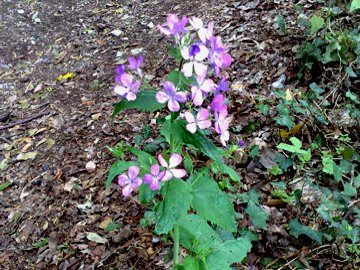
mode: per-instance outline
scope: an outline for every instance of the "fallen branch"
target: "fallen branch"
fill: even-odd
[[[20,121],[10,124],[4,126],[0,126],[0,130],[2,130],[10,128],[15,126],[24,124],[47,114],[46,112],[42,112],[37,114],[36,114],[28,118],[26,118]]]

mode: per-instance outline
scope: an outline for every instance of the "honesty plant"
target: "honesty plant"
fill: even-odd
[[[140,83],[145,80],[141,67],[144,61],[143,56],[129,57],[128,63],[117,67],[114,92],[123,99],[115,106],[113,117],[125,109],[139,109],[150,113],[167,107],[168,115],[157,119],[158,131],[166,144],[158,144],[155,149],[150,150],[121,145],[112,149],[113,155],[122,158],[111,166],[107,183],[108,188],[114,177],[118,174],[118,182],[125,197],[138,190],[139,198],[142,203],[150,203],[150,208],[156,216],[155,234],[170,234],[174,242],[174,252],[173,259],[174,269],[230,269],[231,263],[242,261],[252,246],[246,238],[242,237],[225,240],[214,229],[219,229],[233,233],[237,233],[236,213],[228,197],[219,187],[212,175],[220,174],[222,178],[230,178],[237,183],[241,180],[234,170],[223,163],[223,158],[229,139],[229,127],[231,119],[228,115],[228,102],[225,96],[229,86],[223,69],[230,66],[232,59],[220,37],[214,35],[212,22],[206,27],[202,20],[196,17],[179,19],[175,14],[168,15],[166,24],[158,25],[158,29],[172,40],[169,46],[169,52],[179,64],[179,69],[171,72],[164,78],[161,89],[149,89],[148,83]],[[195,152],[200,152],[209,158],[204,167],[194,166],[193,161]],[[187,250],[187,254],[180,264],[178,254],[180,245]],[[218,135],[219,147],[207,138],[208,134]],[[125,161],[124,156],[136,156],[137,160]],[[130,155],[123,155],[126,151]]]

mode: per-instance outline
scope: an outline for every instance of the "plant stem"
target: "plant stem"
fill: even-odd
[[[173,261],[174,267],[178,265],[179,263],[179,255],[178,257],[179,251],[179,226],[180,225],[176,224],[174,225],[173,242],[174,240],[173,252]]]

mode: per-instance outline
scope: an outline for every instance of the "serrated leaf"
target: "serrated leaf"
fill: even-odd
[[[112,116],[113,118],[123,110],[126,109],[138,109],[143,111],[152,112],[162,109],[166,104],[162,104],[157,102],[156,97],[156,91],[148,90],[143,90],[136,93],[137,97],[135,101],[129,101],[125,99],[121,100],[115,107]]]
[[[235,221],[235,211],[233,205],[229,200],[227,196],[219,187],[215,180],[209,176],[209,170],[203,170],[191,176],[191,182],[192,192],[193,198],[191,204],[192,208],[196,210],[199,216],[200,216],[214,224],[215,224],[226,230],[234,232],[237,228],[237,224]]]
[[[254,227],[260,228],[265,230],[266,228],[266,222],[268,218],[268,214],[253,201],[251,199],[248,203],[246,209],[245,207],[245,211],[251,218],[252,223]]]
[[[163,125],[160,131],[161,134],[166,138],[169,143],[171,135],[175,141],[179,143],[184,144],[191,145],[198,149],[204,154],[214,160],[221,169],[223,163],[220,155],[216,146],[207,138],[199,131],[193,134],[189,132],[186,128],[186,124],[184,120],[175,120],[173,121],[167,120]]]
[[[86,237],[89,241],[97,243],[104,244],[108,242],[108,240],[102,237],[95,233],[91,232],[87,232],[86,235]]]
[[[182,246],[200,256],[203,257],[207,256],[209,253],[221,244],[221,240],[215,231],[208,225],[206,221],[199,216],[194,214],[190,214],[184,218],[179,221],[180,235],[180,242]]]
[[[111,184],[116,175],[120,174],[126,170],[131,166],[137,165],[137,163],[132,161],[128,162],[129,161],[117,161],[111,165],[109,172],[108,177],[106,181],[106,188],[109,188]]]
[[[181,180],[177,179],[171,179],[162,189],[162,193],[164,190],[163,200],[158,206],[156,210],[156,214],[157,220],[155,230],[157,234],[167,234],[180,219],[184,217],[189,209],[192,198],[191,192],[191,188],[189,184]]]
[[[0,191],[3,191],[4,190],[11,185],[13,184],[10,182],[3,182],[5,183],[1,183],[0,186]]]
[[[252,246],[250,240],[241,237],[235,240],[230,240],[225,242],[215,251],[209,255],[206,259],[206,264],[208,267],[208,269],[215,270],[231,270],[230,265],[236,262],[241,262],[246,256],[248,252],[250,252]]]
[[[318,243],[319,244],[323,243],[322,242],[322,233],[314,230],[306,226],[301,224],[298,219],[294,219],[289,222],[290,234],[297,238],[302,234],[307,236]]]
[[[323,18],[315,15],[313,16],[312,16],[310,20],[311,28],[311,34],[313,34],[317,32],[324,26],[324,22],[325,22]]]
[[[355,10],[360,9],[360,0],[352,0],[350,7],[350,10],[351,12]]]

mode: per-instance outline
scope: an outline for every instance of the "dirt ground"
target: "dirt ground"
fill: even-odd
[[[114,104],[119,100],[112,91],[116,64],[129,54],[140,52],[145,58],[145,71],[154,84],[164,76],[171,61],[165,57],[165,40],[155,27],[164,21],[168,13],[199,17],[207,21],[213,20],[217,31],[228,45],[234,60],[233,68],[228,73],[235,102],[232,111],[236,115],[233,125],[242,128],[256,113],[255,108],[248,105],[249,94],[259,91],[268,92],[270,84],[283,73],[290,79],[294,77],[292,52],[294,40],[285,40],[275,26],[273,18],[279,13],[289,16],[294,13],[292,1],[227,1],[167,0],[107,1],[77,0],[48,1],[25,0],[18,1],[2,0],[0,6],[0,161],[6,159],[7,163],[0,172],[0,183],[11,182],[9,187],[0,192],[0,269],[167,269],[171,249],[171,242],[151,234],[151,230],[141,228],[139,222],[145,210],[136,199],[123,199],[118,188],[114,183],[109,191],[104,188],[109,166],[114,160],[106,149],[107,145],[112,146],[121,140],[133,143],[134,133],[149,122],[149,117],[138,112],[132,112],[120,115],[113,124],[110,118]],[[287,253],[290,242],[286,237],[277,245],[278,238],[272,234],[268,243],[260,241],[249,258],[249,266],[260,269],[257,263],[262,253],[280,257]],[[238,167],[238,171],[248,186],[264,182],[264,175]],[[107,240],[107,244],[96,244],[85,237],[90,232],[103,236]],[[105,233],[103,224],[110,220],[121,225],[120,229]],[[88,161],[96,164],[94,171],[85,168]],[[60,76],[71,72],[72,78],[57,80]],[[253,134],[248,137],[240,135],[235,138],[250,141]],[[285,215],[285,209],[276,210],[277,215]],[[314,10],[317,6],[312,3],[307,7]],[[48,244],[38,244],[44,239],[48,239]]]

